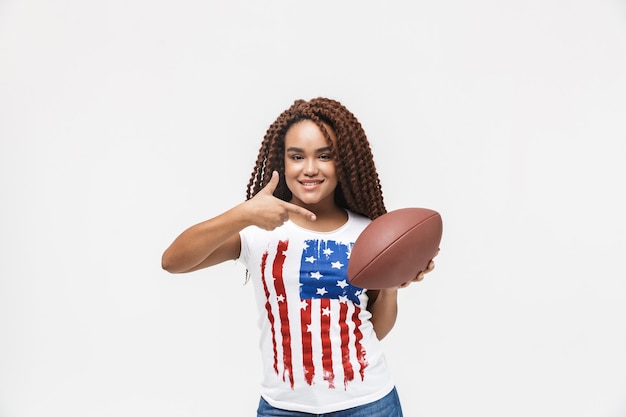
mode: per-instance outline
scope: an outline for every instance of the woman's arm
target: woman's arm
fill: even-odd
[[[368,291],[370,298],[370,305],[367,307],[372,315],[371,320],[376,334],[379,340],[381,340],[391,331],[395,324],[397,316],[398,310],[397,296],[398,288],[391,289],[385,289],[373,291]]]
[[[249,224],[244,205],[239,205],[216,217],[190,227],[181,233],[162,254],[162,268],[171,273],[182,273],[189,272],[237,258],[240,252],[240,245],[239,232]]]
[[[171,273],[181,273],[190,272],[226,261],[236,259],[240,253],[240,241],[239,232],[248,226],[254,225],[267,230],[271,230],[281,225],[288,220],[290,213],[305,216],[311,220],[315,220],[315,214],[303,208],[276,198],[272,195],[279,181],[278,173],[274,172],[270,181],[263,189],[252,198],[213,218],[190,227],[181,233],[162,254],[162,268]]]
[[[413,282],[418,282],[424,279],[425,274],[433,270],[435,265],[433,260],[431,260],[426,270],[418,274],[416,278],[403,284],[396,288],[376,290],[376,291],[369,290],[368,294],[370,298],[368,309],[372,315],[371,320],[378,339],[381,340],[391,331],[395,324],[397,317],[398,309],[397,294],[399,288],[404,288],[408,286]]]

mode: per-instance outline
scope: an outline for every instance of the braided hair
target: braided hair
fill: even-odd
[[[338,182],[334,198],[338,206],[373,219],[386,213],[381,186],[370,145],[360,122],[347,108],[337,101],[320,97],[307,101],[298,99],[276,119],[269,127],[262,142],[254,169],[247,187],[246,199],[250,199],[260,191],[269,181],[274,170],[281,174],[274,196],[285,201],[289,201],[293,197],[284,180],[285,136],[290,127],[299,121],[310,120],[317,125],[333,148],[335,159]],[[332,142],[327,127],[331,128],[336,137],[336,143]]]

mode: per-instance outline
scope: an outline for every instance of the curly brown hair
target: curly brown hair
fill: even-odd
[[[334,148],[338,185],[335,191],[335,201],[338,206],[373,219],[387,212],[384,202],[381,186],[370,145],[363,128],[355,116],[344,105],[333,99],[319,97],[307,101],[298,99],[270,125],[262,142],[254,169],[247,187],[247,199],[252,198],[268,183],[274,170],[280,172],[280,181],[274,193],[276,197],[288,202],[293,197],[284,180],[284,142],[286,133],[292,125],[303,120],[309,120],[317,124],[329,143],[333,144],[326,126],[331,128],[337,139]]]

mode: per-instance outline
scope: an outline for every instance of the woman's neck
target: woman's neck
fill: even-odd
[[[306,217],[295,214],[290,214],[290,220],[298,226],[311,230],[325,232],[336,230],[345,224],[348,219],[348,214],[346,210],[338,206],[334,205],[334,206],[325,208],[317,207],[307,207],[307,209],[315,213],[316,217],[316,221],[312,221]]]

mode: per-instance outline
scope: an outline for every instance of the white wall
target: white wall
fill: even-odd
[[[160,270],[160,254],[183,228],[214,215],[241,201],[264,130],[294,99],[328,95],[345,103],[361,120],[373,145],[389,210],[407,206],[433,207],[444,215],[444,236],[435,271],[423,282],[402,290],[400,319],[385,344],[407,417],[505,416],[623,417],[626,413],[626,229],[624,193],[626,174],[626,4],[617,0],[379,2],[367,1],[155,1],[3,0],[0,5],[0,417],[211,416],[230,406],[229,416],[254,416],[260,368],[252,287],[243,285],[243,267],[234,263],[180,277]]]

